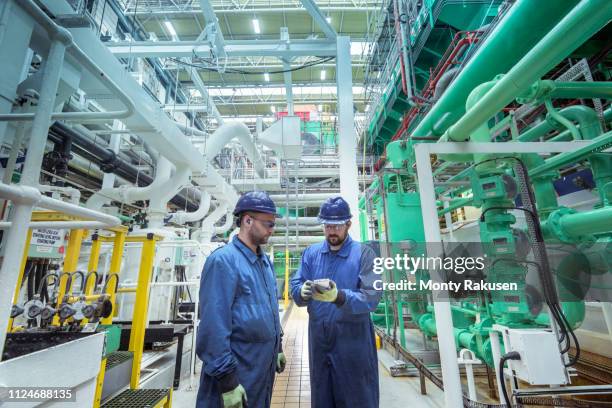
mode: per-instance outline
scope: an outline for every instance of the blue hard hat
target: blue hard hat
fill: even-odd
[[[272,214],[276,215],[276,207],[273,201],[267,193],[262,191],[253,191],[245,194],[240,197],[233,212],[233,216],[238,216],[242,213],[248,211],[258,212]]]
[[[343,224],[349,221],[352,217],[348,203],[340,196],[327,199],[322,205],[319,212],[318,221],[323,224]]]

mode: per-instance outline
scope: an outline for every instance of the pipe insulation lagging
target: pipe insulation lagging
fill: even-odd
[[[173,222],[180,225],[184,224],[188,222],[193,222],[198,221],[204,218],[210,209],[211,203],[211,195],[203,190],[201,194],[200,204],[197,210],[192,212],[180,211],[170,214],[168,222]]]
[[[61,144],[69,139],[71,140],[73,152],[86,159],[93,162],[106,172],[111,172],[131,183],[133,183],[143,187],[151,184],[154,179],[148,175],[139,171],[138,169],[119,157],[111,150],[100,143],[96,143],[85,134],[60,122],[55,122],[51,127],[49,133],[49,140],[56,144]],[[197,210],[194,202],[188,199],[184,193],[172,198],[171,202],[181,208],[186,208],[189,210]],[[191,189],[187,194],[195,201],[199,200],[200,191],[196,189]],[[98,196],[102,203],[107,202],[102,196]]]
[[[260,178],[264,176],[265,163],[262,158],[259,151],[254,143],[253,138],[249,129],[244,123],[238,122],[226,122],[212,133],[206,142],[206,158],[210,161],[228,144],[235,138],[239,141],[253,165],[256,172]]]

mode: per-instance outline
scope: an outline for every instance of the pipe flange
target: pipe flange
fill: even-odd
[[[546,81],[538,80],[531,85],[528,89],[516,98],[516,101],[520,104],[540,103],[543,100],[547,98],[550,93],[554,88],[550,81]]]
[[[574,214],[578,211],[573,209],[565,207],[561,207],[553,212],[548,216],[547,224],[554,236],[564,243],[572,243],[576,241],[576,238],[573,238],[566,234],[565,234],[561,225],[561,220],[564,216]]]

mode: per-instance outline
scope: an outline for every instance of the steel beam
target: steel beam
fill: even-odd
[[[267,56],[288,59],[301,56],[317,56],[324,57],[336,55],[336,42],[327,40],[292,40],[288,47],[284,42],[275,40],[238,40],[234,41],[226,41],[225,51],[228,57]],[[196,55],[207,56],[213,51],[211,47],[196,41],[182,41],[178,42],[168,41],[136,41],[132,42],[123,42],[109,43],[108,48],[116,57],[121,58],[138,57],[142,58],[149,57],[153,58],[158,57],[192,57]]]
[[[199,0],[206,24],[205,33],[213,45],[214,50],[214,54],[218,57],[224,58],[226,55],[224,47],[225,47],[225,40],[217,17],[210,1],[208,0]]]
[[[335,40],[337,38],[337,34],[335,30],[328,21],[314,1],[315,0],[300,0],[302,4],[311,16],[317,25],[323,32],[327,38]]]
[[[354,215],[358,212],[358,198],[359,190],[356,158],[357,152],[357,135],[355,127],[355,120],[352,87],[352,72],[350,50],[350,38],[346,36],[337,36],[337,61],[336,75],[338,102],[337,106],[338,118],[338,132],[339,170],[341,175],[340,180],[340,190],[342,196],[348,203]],[[360,240],[360,228],[359,217],[353,217],[352,226],[349,232],[354,240]]]

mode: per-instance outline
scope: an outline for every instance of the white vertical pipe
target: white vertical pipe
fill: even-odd
[[[466,373],[468,385],[468,389],[469,397],[471,400],[476,401],[477,397],[474,377],[473,366],[470,362],[465,364],[466,369]]]
[[[608,331],[610,337],[610,341],[612,341],[612,303],[608,302],[601,302],[602,311],[604,318]]]
[[[118,133],[112,133],[110,137],[110,141],[109,148],[115,153],[119,153],[121,140],[122,135]],[[102,182],[102,189],[106,189],[113,188],[116,177],[115,173],[110,172],[104,174]],[[124,128],[123,123],[117,120],[115,120],[113,124],[113,130],[123,130]]]
[[[434,308],[438,341],[439,345],[444,390],[445,408],[463,408],[463,395],[461,385],[459,368],[457,358],[456,348],[450,303],[443,300],[434,302]],[[433,176],[431,166],[429,150],[426,144],[416,145],[416,161],[425,237],[426,243],[441,244],[441,238],[438,218]],[[448,294],[443,291],[433,291],[433,298],[437,299],[442,296],[448,298]]]
[[[338,101],[338,141],[340,180],[340,189],[341,195],[348,203],[353,214],[358,215],[358,196],[359,192],[356,156],[357,152],[357,136],[354,125],[354,117],[352,87],[352,71],[350,49],[350,38],[346,36],[337,36],[336,76]],[[356,240],[360,240],[360,221],[358,216],[354,216],[352,220],[352,226],[349,232],[352,238]]]
[[[500,376],[499,367],[499,362],[501,358],[501,352],[499,338],[499,333],[492,329],[489,333],[490,337],[491,349],[492,353],[493,363],[496,375],[497,390],[499,399],[502,404],[503,402],[502,400],[503,398],[502,384],[499,380]]]
[[[32,204],[16,204],[9,219],[15,225],[10,228],[4,237],[3,242],[5,242],[3,253],[4,257],[0,271],[0,357],[4,350],[9,318],[13,300],[13,293],[17,285],[18,277],[18,270],[25,248],[25,242],[32,210],[33,208]]]
[[[71,36],[67,31],[62,29],[58,34],[56,39],[52,43],[45,64],[41,89],[38,104],[38,108],[32,125],[30,142],[28,148],[20,183],[23,185],[36,186],[39,184],[40,172],[52,113],[66,48],[66,44],[71,43]]]

